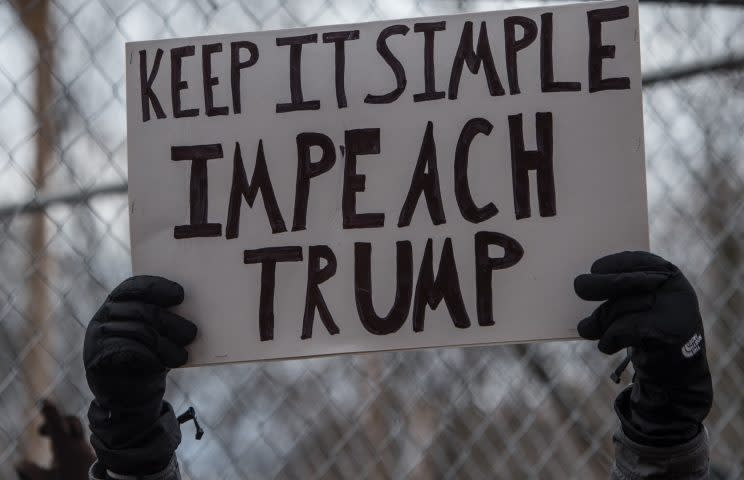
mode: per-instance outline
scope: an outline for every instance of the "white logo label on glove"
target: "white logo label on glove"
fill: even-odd
[[[690,358],[701,350],[701,346],[703,339],[702,335],[696,333],[692,337],[686,344],[682,346],[682,353],[685,358]]]

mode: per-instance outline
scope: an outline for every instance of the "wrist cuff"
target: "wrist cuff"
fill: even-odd
[[[115,445],[108,445],[104,440],[107,428],[116,429],[116,425],[92,425],[91,444],[95,451],[99,462],[105,469],[125,475],[134,475],[153,474],[167,469],[181,440],[180,427],[171,405],[167,402],[163,402],[161,414],[154,424],[146,428],[135,437],[126,442]]]
[[[631,385],[622,391],[615,399],[614,408],[622,427],[622,432],[630,439],[639,444],[656,447],[676,446],[687,442],[699,435],[703,428],[702,423],[692,422],[684,418],[679,418],[670,414],[674,409],[673,405],[668,405],[664,416],[646,412],[638,412],[634,407],[631,396],[636,385]]]

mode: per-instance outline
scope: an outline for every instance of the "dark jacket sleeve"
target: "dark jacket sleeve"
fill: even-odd
[[[161,472],[145,476],[136,476],[110,475],[101,465],[97,463],[92,466],[89,472],[89,480],[181,480],[178,464],[176,457],[174,456],[168,466]]]
[[[622,428],[618,428],[613,437],[615,452],[615,463],[612,468],[611,480],[637,480],[641,479],[676,480],[709,480],[709,445],[707,432],[703,427],[696,437],[683,444],[666,447],[655,447],[643,445],[633,441],[623,433]]]

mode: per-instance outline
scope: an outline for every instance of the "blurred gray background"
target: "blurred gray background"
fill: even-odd
[[[90,398],[80,360],[85,326],[109,290],[130,273],[126,186],[127,176],[124,83],[124,43],[128,41],[480,11],[546,4],[542,2],[477,0],[0,0],[0,477],[13,479],[13,463],[25,455],[48,460],[48,445],[37,435],[39,400],[51,397],[72,413],[84,415]],[[196,442],[187,424],[179,454],[185,477],[196,479],[358,479],[605,478],[612,460],[611,434],[616,425],[611,403],[620,388],[607,378],[621,358],[605,358],[587,342],[557,343],[390,353],[191,369],[171,374],[168,396],[178,412],[193,404],[208,434]],[[653,250],[679,265],[694,283],[703,309],[715,389],[715,406],[707,421],[714,463],[725,479],[744,477],[744,222],[744,2],[737,0],[671,0],[640,2],[649,206]]]

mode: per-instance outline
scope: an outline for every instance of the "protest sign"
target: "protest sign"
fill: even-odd
[[[130,43],[126,46],[130,222],[134,273],[161,275],[183,284],[187,298],[178,311],[199,325],[200,333],[190,352],[191,365],[398,349],[576,338],[575,323],[595,307],[575,297],[571,281],[599,256],[622,249],[648,249],[637,2],[613,1],[428,18]]]

